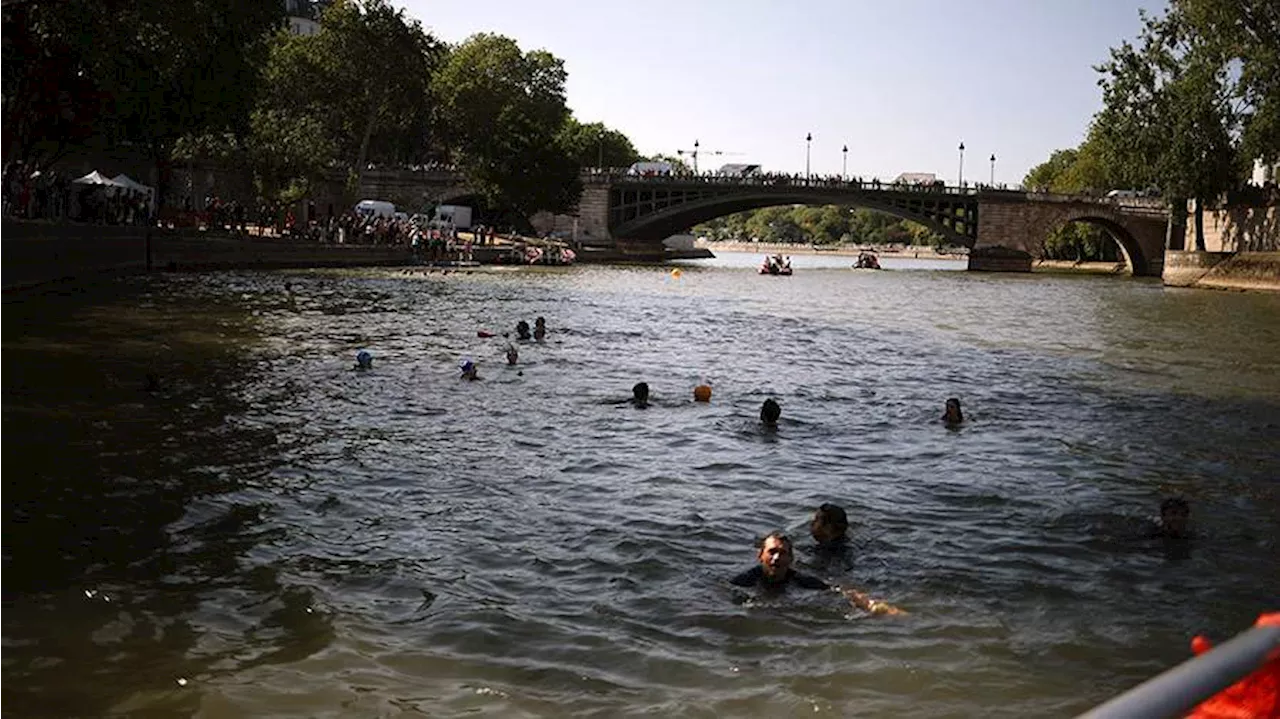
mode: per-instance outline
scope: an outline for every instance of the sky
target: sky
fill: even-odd
[[[775,0],[537,0],[394,0],[442,41],[459,42],[476,32],[494,32],[514,38],[524,50],[545,49],[566,62],[568,105],[581,122],[601,122],[628,135],[642,155],[673,154],[699,143],[699,170],[715,169],[728,162],[759,163],[765,171],[804,173],[807,148],[812,173],[838,175],[846,156],[849,175],[890,179],[903,172],[932,172],[951,183],[959,179],[962,141],[965,181],[989,182],[993,154],[995,183],[1015,184],[1054,150],[1078,145],[1101,101],[1094,66],[1108,59],[1108,49],[1140,31],[1139,7],[1159,12],[1164,0],[816,0],[804,3]]]

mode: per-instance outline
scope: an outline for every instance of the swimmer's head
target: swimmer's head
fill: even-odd
[[[518,351],[514,346],[509,344],[507,347],[505,352],[507,361],[509,365],[515,365],[518,360]]]
[[[946,399],[945,408],[945,412],[943,418],[947,424],[959,424],[963,422],[963,413],[962,413],[959,399],[954,397]]]
[[[818,544],[830,544],[844,539],[849,525],[847,515],[844,509],[835,504],[823,503],[815,512],[810,525],[810,530],[813,537]]]
[[[695,387],[693,392],[695,401],[702,402],[710,402],[712,394],[712,389],[709,383],[704,383]]]
[[[356,357],[357,367],[361,369],[371,369],[373,358],[371,353],[366,350],[362,349],[357,352]]]
[[[461,378],[471,380],[478,379],[476,364],[470,359],[465,359],[460,364]]]
[[[791,540],[784,534],[780,532],[773,532],[763,538],[759,543],[758,559],[765,574],[770,577],[784,577],[790,569],[793,559],[793,552]]]
[[[780,406],[773,398],[767,398],[761,407],[760,416],[761,421],[767,425],[776,425],[780,416],[781,410]]]
[[[638,382],[633,387],[633,400],[637,402],[647,402],[649,398],[649,387],[646,382]]]
[[[545,326],[545,321],[544,317],[540,316],[535,319],[535,325],[539,327]]]
[[[1188,501],[1182,497],[1169,497],[1162,502],[1160,508],[1160,522],[1162,532],[1167,536],[1176,537],[1186,535],[1189,521],[1190,509]]]

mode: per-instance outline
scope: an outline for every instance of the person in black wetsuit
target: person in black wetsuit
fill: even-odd
[[[761,408],[760,415],[761,422],[768,427],[776,427],[781,413],[780,405],[773,398],[767,398],[764,402]]]
[[[774,592],[784,591],[789,585],[805,589],[826,590],[838,592],[851,602],[854,606],[874,614],[901,614],[905,612],[885,602],[874,600],[865,594],[854,589],[833,586],[819,578],[796,571],[792,567],[794,556],[791,540],[779,531],[766,536],[759,544],[758,565],[737,575],[730,580],[731,584],[741,587],[755,587]]]
[[[633,386],[633,396],[630,402],[636,407],[642,409],[648,407],[649,401],[649,387],[647,383],[643,382],[639,382]]]
[[[529,340],[531,337],[529,324],[526,321],[522,320],[518,322],[516,329],[518,340]]]

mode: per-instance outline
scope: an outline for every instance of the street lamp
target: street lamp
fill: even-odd
[[[962,140],[959,145],[959,162],[958,185],[963,188],[963,164],[965,147]]]
[[[696,138],[693,144],[694,150],[692,154],[693,164],[693,171],[696,176],[698,173],[698,149],[700,145],[698,140]]]
[[[846,144],[842,148],[842,175],[841,179],[843,183],[847,178],[847,158],[848,148]]]
[[[990,179],[990,186],[994,188],[994,173],[996,158],[994,152],[990,157],[991,168]]]
[[[604,129],[602,126],[598,132],[598,152],[597,167],[601,172],[603,169],[603,153]]]
[[[810,153],[812,136],[811,133],[807,133],[806,138],[806,185],[809,181],[810,177]]]

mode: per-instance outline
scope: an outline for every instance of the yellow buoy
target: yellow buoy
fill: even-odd
[[[710,402],[711,399],[712,389],[708,384],[702,384],[694,387],[694,400],[700,402]]]

